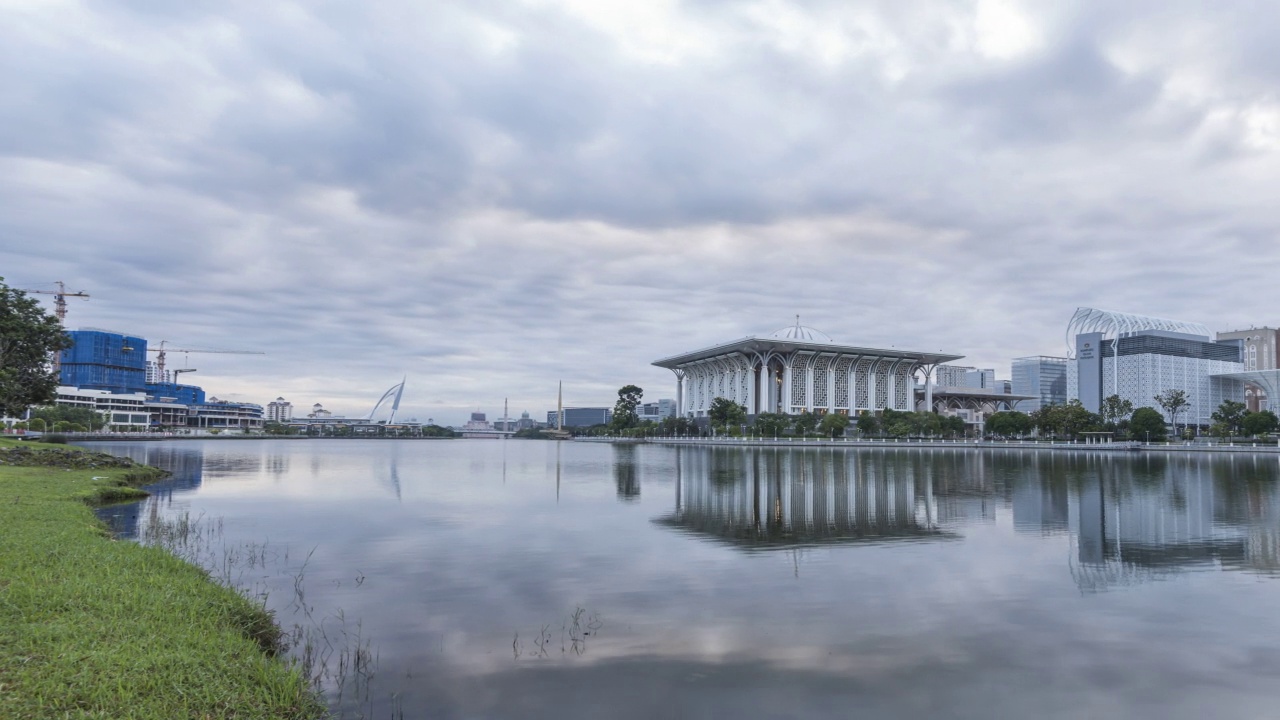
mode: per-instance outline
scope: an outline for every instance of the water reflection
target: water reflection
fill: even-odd
[[[1204,568],[1240,569],[1274,575],[1280,572],[1280,495],[1275,488],[1280,465],[1272,458],[1149,455],[1138,458],[1107,453],[1065,455],[1060,453],[802,450],[783,448],[676,448],[672,512],[655,520],[661,525],[750,550],[904,540],[958,539],[970,525],[994,525],[1002,511],[1010,514],[1014,532],[1070,536],[1074,550],[1067,565],[1079,588],[1092,591]],[[631,446],[616,447],[615,480],[621,500],[627,487],[638,493],[641,467]]]
[[[1280,571],[1280,463],[1274,458],[953,450],[680,447],[536,442],[311,440],[124,444],[113,449],[178,471],[144,507],[162,518],[177,511],[225,520],[226,548],[266,543],[288,572],[276,578],[250,568],[282,622],[297,622],[295,571],[305,558],[307,604],[362,629],[380,660],[372,706],[346,716],[419,717],[826,717],[856,706],[865,717],[1203,717],[1261,717],[1279,701],[1276,604]],[[574,653],[572,614],[580,608],[603,624],[591,627],[590,652]],[[549,633],[566,652],[544,652]]]
[[[137,539],[140,516],[144,511],[154,513],[160,504],[171,502],[175,494],[195,490],[201,486],[205,478],[205,462],[203,453],[198,450],[169,443],[153,442],[114,446],[108,450],[114,454],[127,456],[138,462],[166,470],[169,474],[162,480],[145,488],[151,494],[146,503],[130,503],[98,508],[95,512],[117,536],[129,539]]]
[[[641,472],[637,458],[637,446],[632,444],[619,444],[613,446],[614,454],[613,470],[618,500],[626,502],[633,502],[639,500],[641,489]]]
[[[951,476],[954,464],[965,460],[964,456],[915,458],[915,462],[885,464],[882,456],[841,451],[808,452],[771,448],[713,448],[704,450],[681,448],[676,462],[675,512],[656,522],[684,531],[751,549],[793,548],[800,545],[900,540],[952,540],[955,536],[939,529],[933,484],[935,476]]]
[[[1200,569],[1237,569],[1276,575],[1280,553],[1280,495],[1276,491],[1276,460],[1232,456],[1180,458],[1153,455],[1121,463],[1109,458],[1086,464],[1074,477],[1078,563],[1072,571],[1082,589],[1093,590]]]

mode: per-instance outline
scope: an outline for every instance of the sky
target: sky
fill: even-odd
[[[277,397],[351,414],[366,414],[387,387],[408,377],[400,416],[456,425],[474,411],[546,416],[562,380],[566,405],[612,405],[621,384],[638,383],[648,399],[675,396],[675,379],[655,359],[802,322],[851,345],[952,352],[1007,379],[1013,357],[1065,353],[1065,327],[1076,307],[1086,306],[1200,322],[1218,331],[1276,324],[1280,169],[1280,3],[1135,0],[1131,2],[679,1],[527,0],[448,2],[213,2],[0,0],[0,275],[13,287],[49,290],[57,279],[92,298],[71,301],[66,325],[123,331],[184,348],[258,351],[264,355],[198,354],[168,362],[200,370],[186,377],[219,398],[264,403]]]

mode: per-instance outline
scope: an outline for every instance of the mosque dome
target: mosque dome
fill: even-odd
[[[801,325],[797,316],[796,324],[777,330],[768,336],[773,339],[810,342],[833,343],[833,339],[827,334],[813,328]]]

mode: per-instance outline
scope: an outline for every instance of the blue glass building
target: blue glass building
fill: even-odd
[[[170,383],[147,383],[146,388],[147,395],[157,398],[171,399],[176,402],[187,405],[197,405],[206,403],[206,395],[204,390],[198,386]]]
[[[73,346],[61,352],[60,385],[107,391],[113,393],[146,392],[146,376],[147,342],[142,338],[98,330],[76,330],[66,332],[73,342]]]

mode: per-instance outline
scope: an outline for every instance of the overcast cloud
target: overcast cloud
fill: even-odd
[[[650,398],[675,396],[672,376],[648,364],[661,357],[802,321],[848,343],[956,352],[1006,378],[1013,356],[1063,353],[1066,320],[1082,305],[1197,321],[1221,330],[1276,323],[1280,168],[1280,4],[1259,2],[821,2],[603,2],[599,0],[345,3],[0,0],[0,274],[14,287],[47,288],[57,279],[94,297],[71,304],[69,327],[106,327],[191,347],[260,350],[265,356],[191,355],[201,385],[219,397],[264,403],[276,397],[365,413],[386,387],[408,375],[407,414],[457,424],[472,410],[546,413],[562,378],[568,404],[611,404],[620,385],[635,381]]]

